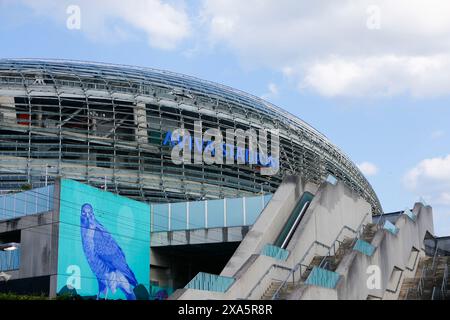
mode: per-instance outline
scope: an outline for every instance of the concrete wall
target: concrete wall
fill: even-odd
[[[338,298],[336,290],[331,289],[312,286],[305,286],[301,292],[301,299],[304,300],[337,300]],[[291,298],[291,300],[295,300],[293,299]],[[294,299],[297,300],[299,299]]]
[[[55,184],[54,203],[54,210],[52,211],[35,215],[26,216],[15,219],[0,222],[0,233],[11,231],[20,231],[21,235],[21,239],[20,243],[21,247],[20,267],[18,272],[12,272],[13,277],[10,280],[46,276],[50,276],[50,296],[56,296],[56,290],[57,265],[58,255],[59,203],[59,183]]]
[[[372,242],[376,249],[373,255],[370,257],[356,251],[352,251],[344,257],[337,269],[336,272],[340,274],[341,278],[335,290],[337,299],[344,300],[354,300],[367,299],[369,295],[373,297],[394,299],[398,297],[402,281],[407,276],[414,273],[417,266],[417,260],[414,266],[414,270],[408,272],[407,268],[411,263],[410,258],[413,247],[421,251],[422,256],[425,248],[423,240],[427,231],[433,234],[433,226],[432,211],[431,207],[416,203],[412,212],[418,216],[416,222],[411,221],[406,215],[400,216],[397,220],[396,225],[399,229],[398,235],[394,235],[382,229],[377,232]],[[310,286],[302,292],[301,297],[297,292],[292,295],[291,299],[301,299],[306,298],[319,299],[322,295],[321,291],[329,289],[317,287]],[[394,267],[399,269],[405,271],[400,279],[397,292],[385,294],[388,286]],[[378,267],[380,278],[380,288],[370,289],[367,284],[368,278],[374,273],[368,273],[370,266]]]
[[[318,241],[326,245],[330,246],[342,230],[344,225],[356,230],[363,221],[366,223],[371,221],[371,208],[370,204],[339,181],[334,185],[325,181],[320,187],[287,248],[291,253],[288,259],[288,264],[293,267],[296,264],[303,258],[308,249],[314,241]],[[323,247],[315,246],[309,257],[309,260],[313,258],[314,254],[324,255],[324,251]],[[343,236],[355,237],[353,233],[345,229],[343,232]],[[308,259],[304,262],[309,263]]]
[[[273,280],[282,280],[288,275],[288,271],[284,271],[280,268],[270,268],[274,265],[291,268],[302,258],[312,244],[317,240],[329,246],[335,240],[344,225],[357,230],[362,221],[371,222],[371,208],[368,203],[341,183],[335,185],[325,182],[319,188],[311,185],[305,185],[298,180],[292,179],[282,184],[243,241],[221,275],[234,277],[236,280],[226,293],[219,295],[221,299],[234,299],[245,298],[258,282],[260,282],[249,299],[259,299]],[[259,255],[263,245],[271,243],[280,232],[298,199],[306,190],[316,194],[307,211],[287,248],[291,253],[286,261],[280,261],[273,258]],[[178,298],[183,299],[209,298],[209,292],[196,290],[185,290]],[[310,260],[316,254],[317,250],[311,250]],[[331,296],[327,292],[325,296]],[[266,274],[269,269],[272,270]]]
[[[287,176],[277,190],[248,233],[243,240],[233,256],[223,270],[221,276],[234,276],[252,254],[259,254],[264,246],[269,243],[273,243],[280,232],[295,206],[297,201],[304,192],[308,191],[314,194],[317,190],[317,186],[313,184],[304,182],[297,176]]]

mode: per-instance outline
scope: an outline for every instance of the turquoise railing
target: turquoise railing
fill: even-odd
[[[357,239],[353,248],[353,250],[359,251],[360,252],[368,256],[372,256],[375,250],[375,247],[366,241],[365,241],[361,239]]]
[[[317,267],[316,268],[315,266],[309,275],[305,283],[309,285],[311,285],[323,287],[333,289],[336,287],[337,283],[339,280],[340,276],[338,273],[325,269]]]
[[[281,248],[270,244],[266,244],[263,248],[261,252],[261,255],[272,257],[278,260],[282,260],[285,261],[288,257],[290,253],[288,250],[284,249]]]
[[[383,227],[383,228],[389,232],[394,235],[397,235],[399,228],[397,227],[389,221],[387,220],[385,220]]]
[[[184,288],[190,289],[210,291],[221,292],[226,292],[233,283],[235,279],[231,277],[226,277],[207,273],[199,272]]]
[[[0,272],[5,271],[17,270],[20,266],[20,248],[15,249],[17,250],[7,251],[0,251]]]
[[[411,210],[407,209],[402,213],[404,214],[411,220],[414,222],[416,221],[417,217]]]

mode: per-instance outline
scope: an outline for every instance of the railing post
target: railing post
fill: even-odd
[[[438,251],[439,242],[436,242],[436,246],[435,251],[433,258],[432,265],[432,272],[434,272],[435,266],[435,262]]]

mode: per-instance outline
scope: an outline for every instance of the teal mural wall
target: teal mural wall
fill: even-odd
[[[149,299],[150,235],[150,207],[146,204],[113,194],[72,180],[61,179],[60,208],[60,218],[58,260],[57,292],[61,294],[68,293],[75,293],[81,296],[103,299]]]

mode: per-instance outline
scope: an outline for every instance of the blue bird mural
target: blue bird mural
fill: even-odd
[[[88,263],[98,282],[98,289],[97,300],[102,295],[107,299],[108,291],[115,293],[119,288],[125,295],[127,300],[135,300],[136,298],[133,289],[139,284],[133,272],[127,263],[126,258],[121,248],[105,228],[95,217],[93,207],[88,203],[82,205],[81,210],[81,221],[80,225],[83,250]]]

